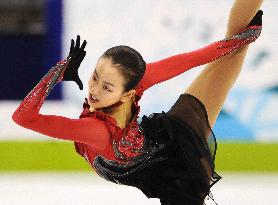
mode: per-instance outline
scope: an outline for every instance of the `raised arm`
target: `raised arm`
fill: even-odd
[[[24,127],[51,137],[79,142],[89,144],[98,150],[102,150],[108,145],[110,138],[109,131],[106,126],[105,122],[94,118],[90,118],[72,119],[60,116],[50,115],[44,115],[39,113],[40,110],[46,98],[57,83],[61,82],[63,80],[63,76],[68,66],[70,59],[60,62],[49,71],[41,80],[29,94],[25,97],[23,101],[12,115],[12,119],[18,124]]]
[[[147,64],[146,70],[144,76],[137,87],[143,91],[147,89],[155,84],[165,81],[174,77],[190,69],[191,68],[205,64],[215,60],[232,52],[243,46],[248,44],[254,41],[259,37],[261,30],[261,26],[251,26],[245,29],[244,29],[236,35],[211,44],[195,51],[176,55],[167,58],[159,61]]]

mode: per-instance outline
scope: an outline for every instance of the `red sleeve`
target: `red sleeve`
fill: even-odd
[[[254,41],[259,37],[262,27],[260,26],[252,26],[245,29],[238,34],[233,36],[211,44],[200,49],[190,52],[176,55],[151,63],[147,64],[145,73],[143,77],[137,87],[142,91],[147,89],[155,84],[165,81],[174,77],[194,67],[202,65],[211,62],[236,50]]]
[[[79,142],[89,144],[98,150],[104,149],[109,143],[110,137],[109,132],[104,121],[100,120],[96,118],[90,118],[72,119],[60,116],[50,115],[43,115],[39,113],[40,109],[46,98],[50,92],[56,84],[62,81],[63,70],[64,71],[68,61],[64,61],[59,63],[51,69],[41,80],[29,94],[25,97],[23,101],[12,115],[12,119],[18,124],[24,127],[51,137]]]

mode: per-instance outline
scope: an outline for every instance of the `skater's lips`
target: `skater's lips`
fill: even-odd
[[[93,103],[97,103],[99,100],[96,98],[90,93],[89,97],[89,101]]]
[[[97,100],[99,99],[90,93],[90,96],[89,97],[95,100]]]

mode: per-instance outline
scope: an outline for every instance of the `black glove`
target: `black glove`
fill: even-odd
[[[74,46],[74,42],[73,38],[71,41],[71,45],[69,54],[67,58],[68,59],[70,58],[69,62],[64,72],[63,79],[63,80],[68,81],[72,81],[76,82],[79,87],[80,90],[83,90],[83,84],[78,75],[78,69],[80,65],[86,54],[86,50],[85,52],[84,49],[87,43],[86,40],[84,40],[80,48],[80,36],[78,35],[76,40],[76,44]]]
[[[250,22],[248,26],[246,27],[254,26],[254,25],[258,26],[262,26],[262,19],[263,11],[261,10],[259,10],[255,15],[251,21]]]

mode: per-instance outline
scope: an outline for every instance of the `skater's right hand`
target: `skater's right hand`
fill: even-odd
[[[86,50],[85,52],[84,49],[87,43],[86,40],[84,40],[80,48],[80,36],[78,35],[75,44],[73,38],[71,41],[71,45],[69,54],[67,58],[68,59],[70,59],[65,71],[64,72],[63,76],[63,80],[68,81],[72,81],[76,82],[79,87],[80,90],[84,89],[83,88],[83,84],[79,77],[78,73],[78,69],[86,54]]]

